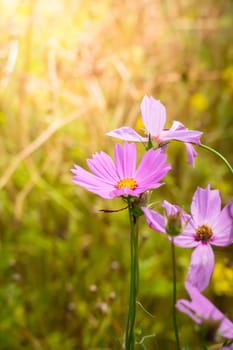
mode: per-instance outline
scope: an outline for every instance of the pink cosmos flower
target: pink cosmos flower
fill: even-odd
[[[232,201],[221,210],[221,199],[218,190],[210,190],[210,184],[206,189],[198,188],[194,194],[191,206],[191,216],[182,211],[179,207],[164,201],[162,206],[166,209],[167,216],[174,214],[179,210],[181,211],[181,217],[183,224],[183,228],[181,234],[173,238],[173,243],[181,247],[194,248],[191,258],[188,274],[188,281],[195,286],[201,291],[207,287],[214,268],[214,254],[211,245],[220,246],[226,246],[232,243],[233,220],[232,215]],[[148,208],[142,208],[149,226],[153,229],[166,234],[166,223],[164,217],[158,213]]]
[[[233,339],[233,323],[204,296],[200,292],[197,288],[193,286],[188,282],[186,282],[185,286],[188,293],[191,299],[191,301],[183,299],[178,300],[176,304],[177,309],[191,317],[197,324],[206,324],[215,331],[215,335],[218,335],[226,339]],[[223,349],[232,349],[233,345],[228,346],[220,348]]]
[[[160,187],[162,184],[158,182],[164,177],[171,168],[169,164],[166,163],[166,155],[159,149],[155,150],[151,149],[144,154],[139,165],[136,170],[136,145],[125,142],[123,146],[119,144],[115,144],[115,162],[104,152],[95,153],[92,157],[92,159],[87,159],[88,166],[91,172],[86,171],[81,167],[77,165],[71,170],[74,175],[73,182],[78,185],[85,188],[89,191],[95,193],[104,198],[109,199],[120,196],[138,196],[148,190]]]
[[[185,128],[183,124],[177,121],[174,121],[170,129],[163,129],[166,121],[166,110],[163,104],[158,100],[156,100],[152,97],[144,96],[141,105],[141,110],[143,122],[145,127],[145,131],[146,137],[143,137],[131,128],[126,126],[112,131],[107,133],[108,136],[115,137],[126,141],[141,142],[148,142],[150,138],[154,142],[155,142],[160,146],[166,145],[168,141],[172,140],[176,140],[184,142],[186,149],[188,157],[188,163],[194,166],[194,159],[197,154],[191,143],[199,145],[202,132],[190,130]]]

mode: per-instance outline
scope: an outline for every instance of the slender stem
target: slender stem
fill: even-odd
[[[214,149],[206,145],[202,144],[201,144],[198,146],[209,151],[216,155],[220,158],[221,158],[232,174],[233,176],[233,169],[230,164],[226,159],[224,156]]]
[[[172,309],[173,325],[176,341],[176,349],[179,350],[180,350],[180,344],[178,330],[176,315],[176,265],[175,250],[175,246],[173,241],[173,237],[171,237],[171,246],[172,264],[173,283],[173,300]]]
[[[208,348],[206,344],[206,339],[204,333],[203,334],[202,330],[200,330],[200,334],[202,349],[204,350],[208,350]]]
[[[130,280],[130,287],[129,300],[128,311],[125,329],[125,350],[134,350],[135,342],[135,335],[134,330],[136,315],[136,301],[138,289],[139,277],[138,254],[138,222],[137,218],[133,213],[133,204],[128,199],[128,207],[130,226],[130,253],[131,257]]]

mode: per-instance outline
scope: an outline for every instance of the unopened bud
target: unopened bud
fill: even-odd
[[[138,197],[135,197],[133,200],[133,213],[135,216],[136,217],[142,216],[143,214],[143,210],[142,212],[141,207],[147,207],[148,204],[150,199],[151,193],[150,191],[147,191],[143,193]]]
[[[151,196],[151,192],[149,191],[147,191],[143,193],[137,198],[135,198],[134,203],[138,205],[140,207],[147,207],[148,204]]]
[[[182,231],[182,222],[181,217],[181,213],[180,209],[177,213],[169,215],[167,218],[167,221],[165,229],[167,234],[171,236],[175,236],[179,235]]]

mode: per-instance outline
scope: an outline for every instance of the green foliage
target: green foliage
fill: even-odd
[[[140,123],[140,102],[145,93],[161,100],[167,108],[168,127],[174,119],[181,121],[189,128],[204,131],[203,142],[218,150],[232,163],[232,117],[233,67],[231,1],[137,1],[129,0],[121,2],[106,0],[94,1],[1,1],[0,8],[1,27],[0,50],[0,141],[1,151],[0,168],[0,350],[101,350],[121,348],[128,296],[129,252],[129,236],[126,212],[106,214],[99,209],[118,209],[126,205],[119,200],[104,201],[72,184],[70,170],[75,162],[86,167],[85,159],[98,150],[104,150],[112,154],[115,141],[104,135],[108,131],[126,124],[137,128]],[[139,301],[154,317],[150,316],[138,305],[138,342],[149,333],[157,336],[145,339],[146,349],[174,349],[171,316],[171,259],[167,240],[147,228],[142,216],[140,244],[140,282]],[[201,149],[197,149],[199,155],[194,169],[187,165],[183,146],[174,142],[168,146],[168,155],[173,168],[165,180],[166,184],[155,191],[152,198],[158,211],[163,198],[183,206],[187,211],[196,185],[205,186],[209,183],[220,190],[224,205],[232,196],[231,176],[219,159]],[[231,293],[233,278],[228,270],[231,265],[232,248],[216,251],[217,268],[209,294],[218,306],[233,320]],[[180,314],[181,338],[187,349],[196,349],[199,340],[192,323]],[[185,296],[183,285],[191,252],[177,248],[178,297]],[[225,271],[224,287],[220,288],[220,270]]]

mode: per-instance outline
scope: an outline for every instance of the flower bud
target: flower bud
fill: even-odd
[[[166,224],[165,229],[167,234],[171,236],[175,236],[179,235],[182,231],[182,223],[181,216],[182,214],[180,209],[177,213],[167,216],[166,221],[167,221]]]
[[[139,197],[133,198],[132,199],[133,209],[133,213],[135,217],[139,217],[143,215],[143,210],[142,212],[141,207],[147,206],[149,202],[151,194],[151,192],[149,191],[145,191],[145,192],[139,195]]]
[[[140,207],[146,207],[148,205],[151,195],[151,191],[145,191],[145,192],[139,195],[139,197],[136,197],[134,200],[134,204],[135,204]]]

